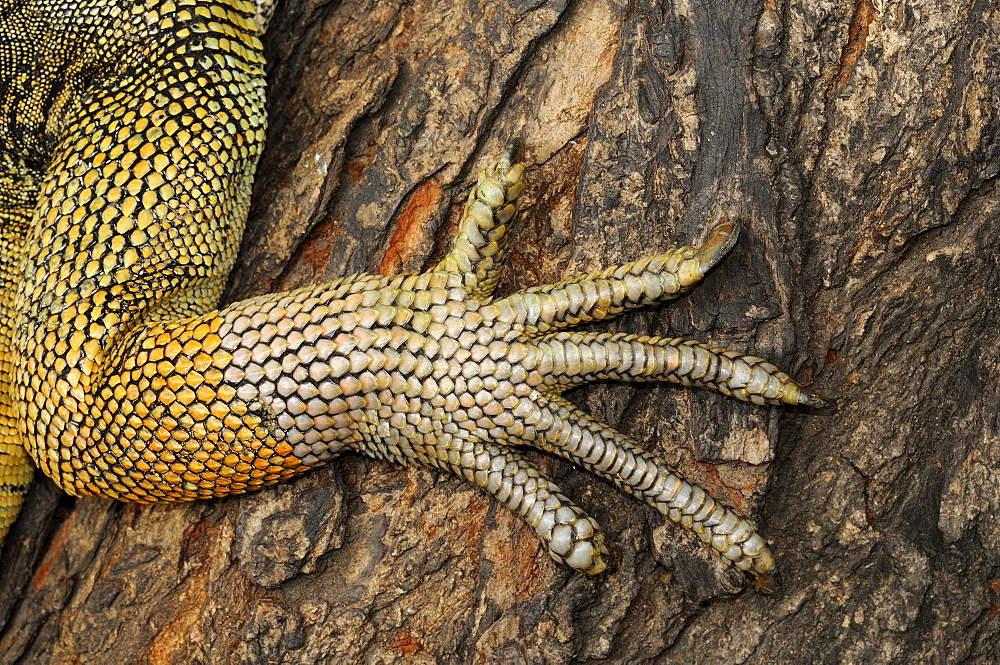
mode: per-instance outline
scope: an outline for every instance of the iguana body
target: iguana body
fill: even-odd
[[[344,449],[454,472],[490,492],[535,528],[552,557],[586,573],[601,572],[608,562],[601,529],[511,445],[531,445],[551,451],[601,474],[698,534],[729,562],[767,585],[774,561],[754,526],[625,436],[593,420],[560,397],[564,390],[594,379],[663,380],[706,386],[756,403],[822,404],[770,364],[692,341],[568,332],[569,327],[679,295],[718,262],[736,239],[732,224],[720,225],[701,249],[681,248],[555,285],[532,288],[496,300],[492,297],[520,192],[522,168],[507,154],[476,184],[450,255],[427,273],[396,276],[356,275],[310,289],[264,296],[215,309],[242,235],[254,170],[265,134],[263,65],[254,5],[236,0],[147,0],[22,0],[0,11],[0,367],[0,537],[15,517],[35,464],[68,493],[146,502],[205,498],[256,489],[324,464]]]

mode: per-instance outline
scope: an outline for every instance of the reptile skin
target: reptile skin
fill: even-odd
[[[199,499],[258,489],[325,464],[343,450],[451,471],[486,490],[532,526],[554,559],[586,573],[600,573],[608,564],[608,549],[600,527],[513,446],[536,446],[594,471],[699,535],[722,559],[770,587],[774,559],[752,524],[626,436],[594,420],[562,398],[564,390],[593,380],[670,381],[710,388],[753,403],[822,405],[822,401],[765,361],[690,340],[568,331],[579,322],[601,320],[682,294],[720,260],[737,239],[732,223],[718,225],[701,248],[682,247],[555,285],[533,287],[496,300],[493,294],[524,181],[510,151],[482,176],[470,195],[450,254],[428,272],[396,276],[354,275],[321,286],[259,297],[215,309],[236,257],[265,130],[263,64],[254,4],[237,0],[12,0],[0,10],[0,539],[14,520],[36,465],[68,493],[142,502]]]

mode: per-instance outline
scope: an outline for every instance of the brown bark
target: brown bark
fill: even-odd
[[[743,580],[715,564],[696,542],[608,484],[551,457],[536,457],[621,546],[620,569],[587,579],[549,561],[531,531],[467,483],[440,473],[348,456],[309,477],[251,496],[176,506],[127,506],[90,498],[72,502],[40,480],[3,553],[0,611],[0,662],[302,663],[331,662],[549,663],[992,662],[1000,635],[1000,481],[997,240],[1000,82],[1000,14],[991,2],[846,0],[769,2],[598,0],[490,3],[289,0],[279,10],[269,36],[272,128],[240,267],[232,280],[229,299],[321,281],[350,272],[417,270],[444,253],[461,199],[475,174],[509,137],[522,137],[533,184],[502,288],[552,281],[700,237],[722,213],[740,219],[745,233],[730,257],[689,297],[666,307],[623,317],[601,329],[691,335],[777,360],[839,405],[817,413],[746,406],[712,394],[664,386],[600,385],[576,392],[575,401],[649,445],[739,507],[757,514],[777,553],[785,584],[773,598],[737,591]]]

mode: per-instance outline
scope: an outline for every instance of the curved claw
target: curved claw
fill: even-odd
[[[738,225],[727,219],[714,228],[711,234],[704,244],[700,247],[694,257],[698,262],[703,276],[710,270],[729,252],[738,240],[740,231]]]
[[[825,398],[812,391],[800,387],[798,394],[798,405],[814,408],[823,408],[830,405],[833,401],[828,398]]]
[[[763,595],[771,595],[781,588],[781,577],[778,569],[773,569],[767,573],[761,574],[754,574],[752,577],[752,583],[755,591]]]

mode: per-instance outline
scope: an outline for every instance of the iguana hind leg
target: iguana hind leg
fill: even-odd
[[[186,3],[30,0],[3,14],[8,31],[24,17],[49,21],[30,44],[17,34],[19,48],[0,52],[1,108],[35,111],[0,113],[0,192],[0,213],[9,217],[13,200],[22,212],[1,222],[5,288],[0,296],[0,406],[6,405],[17,432],[0,435],[0,520],[11,520],[30,470],[21,444],[44,472],[69,492],[145,502],[196,499],[254,490],[319,466],[346,450],[448,470],[471,479],[529,522],[556,558],[590,574],[604,569],[607,551],[599,527],[510,446],[528,443],[568,458],[614,481],[704,539],[727,563],[750,573],[765,587],[774,561],[750,522],[683,479],[655,455],[561,400],[562,390],[596,378],[674,381],[713,388],[749,400],[820,405],[821,401],[768,363],[695,342],[568,332],[577,323],[602,319],[682,294],[720,261],[736,240],[736,225],[722,222],[700,248],[682,247],[553,285],[535,286],[498,299],[494,293],[524,184],[511,149],[481,175],[468,200],[451,253],[428,272],[395,276],[355,275],[314,287],[262,296],[215,309],[241,240],[254,171],[264,140],[264,72],[257,18],[270,1],[192,0]],[[71,58],[34,68],[34,59]],[[57,100],[44,109],[37,99]]]

